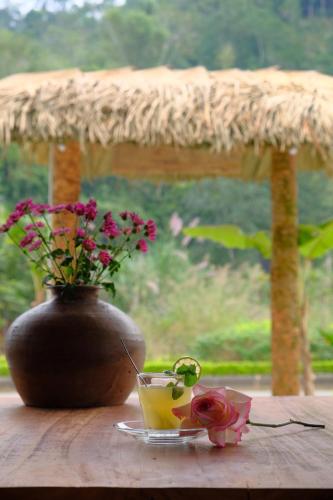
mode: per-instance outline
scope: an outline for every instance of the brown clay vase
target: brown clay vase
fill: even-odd
[[[98,299],[99,288],[91,286],[81,286],[65,291],[62,287],[52,287],[52,299],[20,315],[12,324],[6,335],[5,348],[10,371],[17,390],[26,405],[48,408],[73,408],[99,406],[118,405],[124,402],[135,385],[136,373],[125,351],[120,339],[122,339],[138,368],[142,371],[145,354],[145,344],[137,326],[127,315],[115,307]]]

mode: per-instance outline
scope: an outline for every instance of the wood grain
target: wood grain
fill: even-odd
[[[273,147],[272,154],[271,182],[272,216],[272,248],[271,271],[271,309],[272,331],[272,390],[274,395],[298,395],[300,390],[299,370],[300,356],[300,329],[299,279],[298,228],[297,203],[297,174],[295,156]]]
[[[184,499],[255,499],[261,500],[290,499],[333,499],[333,397],[279,397],[254,399],[250,419],[276,423],[291,418],[326,424],[326,429],[307,429],[294,425],[279,429],[263,428],[252,428],[239,446],[222,449],[214,448],[206,438],[182,447],[163,447],[145,445],[117,432],[112,425],[117,421],[136,419],[141,417],[136,396],[132,395],[126,405],[83,410],[45,410],[23,407],[17,399],[0,397],[0,499],[40,498],[55,499],[77,498],[82,499],[143,499],[147,500]]]

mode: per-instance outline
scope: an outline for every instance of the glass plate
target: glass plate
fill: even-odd
[[[173,444],[185,444],[205,434],[207,430],[203,428],[187,429],[174,429],[162,430],[148,429],[144,428],[144,424],[143,421],[128,421],[126,422],[120,422],[115,424],[115,428],[119,431],[132,436],[148,444],[156,444],[160,445]]]

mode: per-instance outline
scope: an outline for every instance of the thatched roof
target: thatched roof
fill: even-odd
[[[229,175],[237,177],[266,177],[270,162],[269,144],[285,149],[297,148],[300,153],[299,162],[303,168],[325,168],[330,172],[333,154],[333,78],[316,72],[285,72],[272,68],[254,71],[227,70],[209,72],[201,67],[185,70],[171,70],[165,67],[136,71],[130,68],[84,73],[76,69],[43,73],[17,74],[0,80],[0,144],[6,145],[13,141],[27,144],[46,160],[45,144],[60,143],[75,139],[83,146],[85,164],[94,164],[93,173],[120,172],[133,177],[201,177],[205,175]],[[147,148],[135,148],[136,144]]]

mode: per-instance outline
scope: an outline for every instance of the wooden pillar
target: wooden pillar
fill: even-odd
[[[282,152],[272,148],[271,188],[272,198],[272,246],[271,287],[272,344],[272,389],[273,395],[298,395],[300,387],[298,370],[300,358],[299,335],[299,314],[298,273],[299,263],[297,239],[298,235],[297,196],[297,181],[295,157],[286,152]]]
[[[80,158],[81,154],[79,144],[76,142],[72,141],[65,144],[51,146],[50,159],[49,197],[49,202],[53,204],[69,203],[78,201],[80,196],[80,186],[81,182],[80,173]],[[64,214],[54,214],[52,221],[53,227],[67,226],[73,228],[75,224],[75,216],[69,213]]]

